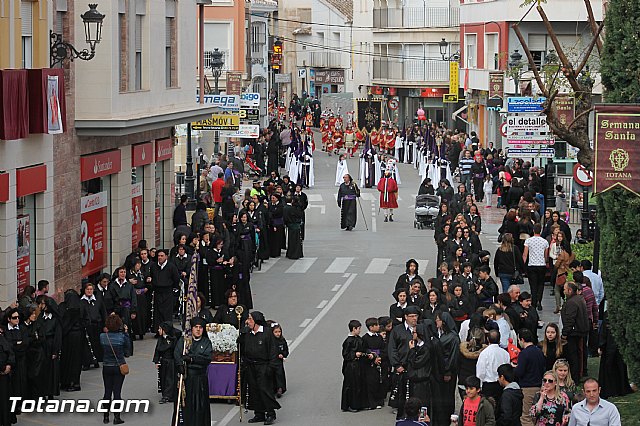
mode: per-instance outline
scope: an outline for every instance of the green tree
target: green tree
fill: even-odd
[[[615,189],[597,196],[598,220],[601,230],[601,259],[602,271],[608,305],[608,314],[615,337],[630,371],[631,379],[637,382],[640,378],[640,316],[637,309],[640,304],[640,288],[638,280],[640,276],[640,246],[637,239],[640,234],[640,199],[626,190]],[[640,2],[636,0],[610,0],[606,13],[605,24],[605,39],[601,59],[602,81],[606,89],[605,100],[609,103],[640,103],[640,54],[638,47],[640,40]]]

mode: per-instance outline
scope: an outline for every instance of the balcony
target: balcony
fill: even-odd
[[[401,82],[401,81],[414,82],[447,82],[449,77],[449,64],[445,61],[423,60],[410,59],[406,60],[381,58],[373,60],[373,80],[387,80]]]
[[[446,28],[459,26],[460,18],[460,9],[457,7],[406,7],[404,8],[375,8],[373,12],[373,27],[376,29],[401,28]]]
[[[342,57],[342,53],[338,52],[322,51],[312,51],[309,56],[310,58],[310,66],[318,68],[348,68],[344,63],[343,65]]]

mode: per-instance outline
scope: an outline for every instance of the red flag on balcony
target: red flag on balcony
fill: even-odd
[[[468,91],[469,87],[469,69],[465,67],[464,87],[464,91],[465,93]]]

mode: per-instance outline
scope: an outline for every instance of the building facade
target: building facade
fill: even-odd
[[[448,122],[449,112],[453,107],[443,103],[443,96],[449,90],[449,61],[459,51],[459,1],[441,0],[426,2],[416,0],[400,1],[377,1],[371,2],[356,0],[354,4],[354,25],[356,60],[356,74],[368,76],[369,83],[358,82],[360,97],[365,97],[370,93],[375,96],[381,96],[388,100],[394,99],[398,107],[394,110],[388,108],[383,112],[384,118],[393,120],[401,127],[412,122],[421,106],[430,120]],[[440,41],[446,40],[446,48],[441,52]],[[365,31],[368,27],[372,28],[371,32]]]
[[[249,4],[249,13],[247,17],[247,40],[249,40],[249,45],[247,59],[249,73],[248,78],[247,92],[256,93],[260,93],[260,116],[264,127],[268,126],[268,95],[273,81],[272,70],[269,60],[271,47],[269,41],[273,15],[278,10],[278,3],[274,0],[251,0]]]

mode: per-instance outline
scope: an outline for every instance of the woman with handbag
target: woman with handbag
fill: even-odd
[[[554,259],[554,270],[555,300],[556,306],[554,312],[556,314],[560,312],[564,295],[563,292],[564,284],[566,283],[569,270],[569,266],[576,256],[572,253],[571,245],[565,237],[564,232],[559,231],[556,237],[556,241],[551,244],[550,253],[553,251],[553,256],[549,255]]]
[[[104,353],[103,370],[103,381],[105,390],[103,400],[121,400],[121,392],[125,376],[129,373],[128,365],[124,357],[129,355],[131,350],[131,342],[129,337],[127,325],[123,325],[123,322],[117,314],[113,313],[106,318],[105,327],[108,332],[100,334],[100,342],[103,348]],[[125,422],[120,418],[120,413],[114,413],[114,417],[113,424],[121,424]],[[109,423],[109,410],[104,415],[103,423]]]
[[[504,233],[500,247],[496,251],[494,258],[494,270],[502,285],[502,291],[506,293],[511,284],[521,284],[522,276],[521,272],[524,271],[524,263],[522,259],[522,254],[520,250],[514,243],[513,235],[510,233]]]

